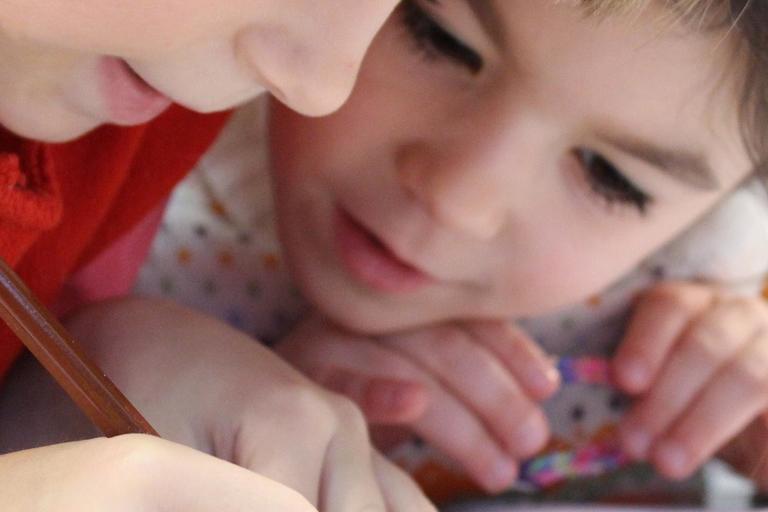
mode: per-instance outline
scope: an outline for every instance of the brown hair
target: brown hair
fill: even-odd
[[[591,14],[602,14],[639,8],[651,2],[658,2],[667,7],[683,21],[694,21],[693,26],[719,27],[730,31],[738,37],[739,50],[746,53],[746,60],[739,111],[743,138],[755,165],[755,170],[768,179],[768,1],[764,0],[582,0],[583,4]]]

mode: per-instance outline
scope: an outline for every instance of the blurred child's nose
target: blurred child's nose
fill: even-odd
[[[440,157],[426,144],[419,143],[403,148],[399,155],[397,165],[398,178],[402,186],[421,203],[440,224],[475,238],[486,240],[494,238],[502,229],[507,219],[509,194],[504,191],[500,183],[487,173],[477,167],[475,173],[470,169],[471,165],[465,158],[455,154],[451,157]]]
[[[546,136],[534,120],[524,119],[522,115],[510,115],[509,110],[492,112],[486,110],[474,119],[465,119],[448,129],[451,133],[443,137],[436,135],[429,139],[402,145],[397,155],[397,173],[400,184],[423,204],[438,222],[479,239],[493,239],[504,229],[519,204],[529,204],[536,199],[529,197],[535,190],[536,169],[544,168],[546,157]]]
[[[294,25],[273,27],[252,27],[241,34],[239,42],[248,65],[254,68],[258,79],[272,94],[289,107],[305,115],[314,116],[326,115],[338,109],[348,98],[352,91],[365,54],[376,35],[399,2],[395,0],[338,0],[325,4],[319,1],[317,20],[302,19]]]

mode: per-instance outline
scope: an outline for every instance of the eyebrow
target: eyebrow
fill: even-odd
[[[701,154],[675,148],[664,148],[632,136],[619,136],[605,134],[600,138],[615,148],[638,159],[643,161],[667,175],[693,188],[708,191],[713,191],[722,187],[706,158]],[[502,49],[506,47],[507,38],[506,29],[502,21],[502,17],[494,0],[464,0],[497,46]],[[428,0],[434,3],[440,3],[440,0]]]
[[[615,148],[647,163],[673,178],[690,186],[702,190],[711,191],[719,189],[721,186],[714,172],[703,155],[685,150],[660,147],[648,142],[629,136],[602,135],[602,139]]]

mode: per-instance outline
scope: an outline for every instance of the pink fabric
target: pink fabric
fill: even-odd
[[[125,296],[131,291],[139,271],[146,257],[163,217],[165,205],[160,205],[130,231],[73,276],[65,285],[54,309],[59,316],[63,316],[83,305],[103,300]]]

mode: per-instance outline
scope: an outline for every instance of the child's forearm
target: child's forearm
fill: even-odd
[[[69,441],[98,437],[100,433],[31,355],[25,355],[14,367],[0,389],[0,453]],[[136,361],[154,358],[148,350],[162,351],[164,330],[148,326],[144,321],[144,312],[157,308],[157,303],[138,299],[127,299],[102,303],[95,303],[81,309],[65,323],[77,340],[81,342],[88,353],[111,375],[116,375],[123,384],[135,389],[132,383],[126,382],[126,377],[134,373],[126,369],[135,368]],[[148,384],[157,373],[145,362],[146,372],[143,376]],[[193,440],[184,436],[177,436],[175,440],[193,444]],[[178,319],[171,315],[165,321],[170,325],[176,323]],[[146,396],[152,393],[141,393]]]
[[[99,436],[99,432],[50,376],[31,355],[25,355],[13,368],[0,391],[0,453]],[[122,367],[133,368],[135,360],[149,355],[144,352],[150,348],[161,349],[163,329],[145,329],[142,311],[147,311],[154,303],[140,299],[125,299],[88,305],[82,308],[65,323],[71,329],[74,336],[99,365],[106,364],[110,369],[107,373],[116,374],[126,385],[125,378],[130,372],[119,371]],[[167,320],[169,326],[178,320],[171,315]],[[155,373],[147,366],[147,381]],[[191,439],[175,439],[191,443]]]
[[[268,349],[247,336],[207,316],[166,301],[130,299],[89,306],[66,323],[73,336],[82,342],[91,356],[165,439],[188,445],[247,468],[251,476],[254,472],[298,490],[317,507],[319,496],[323,496],[322,509],[329,512],[362,508],[373,503],[388,504],[391,511],[434,511],[416,485],[371,449],[364,419],[357,409],[349,402],[314,385]],[[51,412],[41,400],[30,409],[58,435],[86,435],[80,424],[48,419]],[[16,396],[17,406],[27,392],[26,384],[34,379],[34,372],[20,365],[16,388],[9,388],[9,399]],[[7,428],[23,428],[27,418],[14,415],[14,407],[6,408]],[[43,389],[43,394],[55,402],[55,394]],[[44,428],[37,440],[51,435]]]

